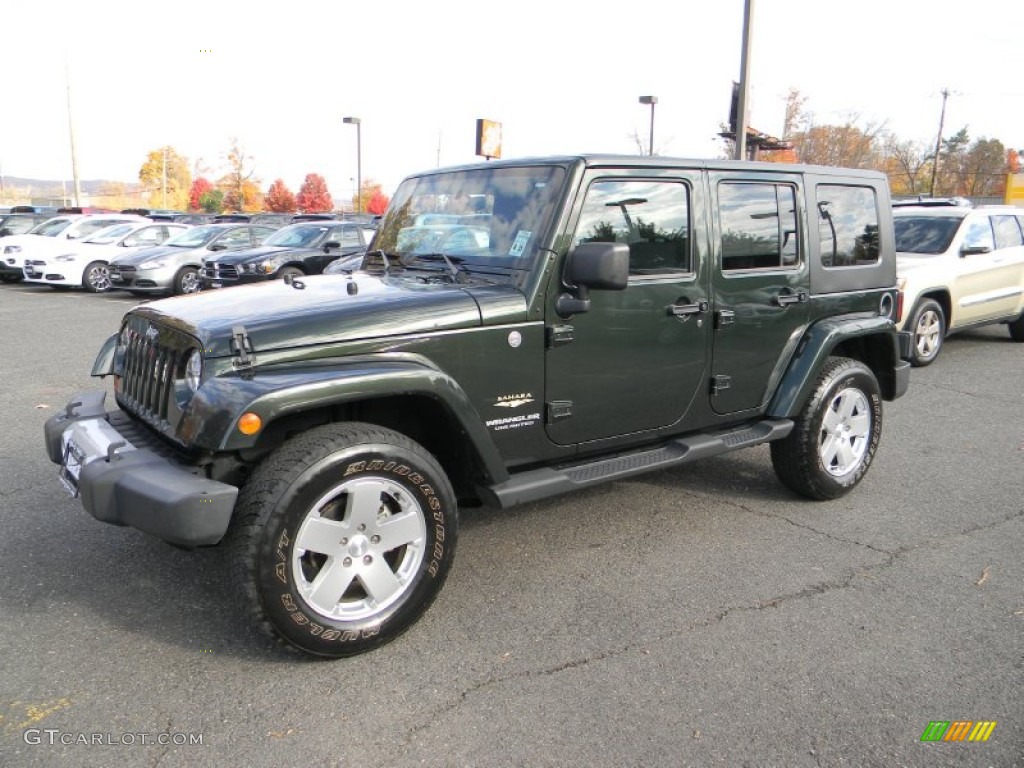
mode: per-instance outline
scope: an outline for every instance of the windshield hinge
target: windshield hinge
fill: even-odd
[[[564,325],[548,326],[547,331],[547,347],[551,348],[574,342],[574,328],[572,325],[562,324]]]
[[[254,357],[252,356],[253,348],[250,338],[244,326],[240,325],[232,326],[232,334],[231,347],[236,355],[236,360],[232,362],[235,369],[252,367],[255,363]]]

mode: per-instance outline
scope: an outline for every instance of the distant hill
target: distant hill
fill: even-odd
[[[69,193],[73,188],[73,180],[69,179],[63,180],[52,180],[28,178],[4,175],[1,180],[4,188],[7,192],[29,188],[40,193],[45,191],[60,190],[62,182]],[[97,180],[80,180],[82,194],[94,195],[98,194],[104,186],[117,183],[129,188],[136,186],[138,182],[115,182],[101,179]]]

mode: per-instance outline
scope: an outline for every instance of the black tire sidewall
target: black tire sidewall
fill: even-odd
[[[361,652],[389,641],[407,629],[429,606],[442,586],[454,556],[455,536],[447,534],[456,524],[453,496],[439,468],[430,466],[417,454],[402,447],[383,443],[359,445],[335,452],[301,471],[269,512],[257,552],[253,575],[263,610],[277,631],[286,641],[310,653],[328,656],[343,656]],[[403,597],[381,613],[360,621],[346,622],[333,621],[313,611],[300,595],[293,580],[291,560],[295,537],[306,515],[321,496],[342,481],[359,477],[381,477],[399,484],[415,497],[424,515],[426,534],[423,560],[415,577],[415,583]]]
[[[839,372],[825,384],[814,399],[814,410],[810,417],[809,434],[814,439],[813,452],[815,481],[826,489],[831,488],[834,492],[827,495],[841,495],[858,484],[869,469],[880,441],[882,420],[882,399],[876,380],[861,364],[854,364],[845,371]],[[864,395],[868,403],[871,419],[868,444],[856,469],[841,476],[832,475],[824,465],[818,446],[818,442],[825,417],[834,398],[844,389],[855,389]]]

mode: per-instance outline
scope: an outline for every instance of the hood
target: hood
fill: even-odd
[[[111,263],[122,265],[137,265],[141,263],[161,256],[187,254],[196,249],[162,245],[143,248],[116,258]]]
[[[198,339],[211,358],[232,355],[231,341],[233,326],[244,326],[255,352],[480,326],[482,324],[525,322],[527,311],[525,298],[514,286],[470,286],[359,274],[355,275],[321,275],[302,278],[302,290],[277,280],[161,300],[137,306],[131,313],[184,332]],[[352,293],[348,286],[353,282],[358,287]]]
[[[203,260],[225,264],[236,264],[264,259],[271,256],[286,253],[311,253],[320,250],[315,248],[291,248],[283,246],[262,246],[243,250],[215,252]]]
[[[934,269],[942,263],[941,254],[919,254],[897,253],[897,274],[902,275],[922,269]]]

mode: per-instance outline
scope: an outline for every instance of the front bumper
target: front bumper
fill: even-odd
[[[117,264],[111,264],[108,270],[113,288],[144,292],[165,293],[171,290],[177,271],[177,267],[165,267],[157,269],[122,271]]]
[[[63,411],[47,420],[44,427],[45,446],[50,460],[61,467],[61,480],[71,493],[80,497],[87,512],[100,521],[134,528],[173,544],[190,547],[217,544],[228,529],[238,492],[236,487],[207,478],[196,468],[175,461],[148,448],[135,445],[123,435],[131,418],[119,411],[107,412],[104,407],[105,391],[90,391],[77,394]]]

